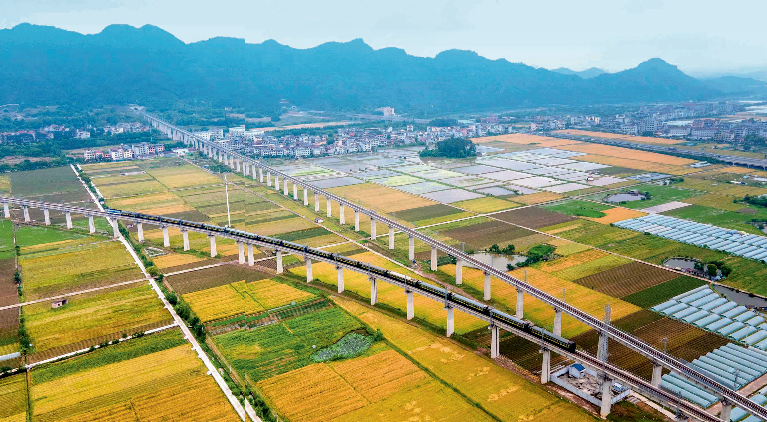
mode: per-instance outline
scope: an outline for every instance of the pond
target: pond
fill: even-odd
[[[728,299],[741,305],[750,307],[767,308],[767,299],[757,296],[750,296],[750,294],[746,292],[742,292],[726,286],[714,284],[713,287],[716,291],[723,295]]]
[[[634,201],[642,200],[646,197],[640,194],[624,193],[619,193],[610,196],[605,199],[606,202],[615,203]]]
[[[697,261],[679,258],[673,258],[666,261],[663,265],[666,267],[674,269],[678,268],[682,270],[693,270],[696,262]]]
[[[474,258],[486,264],[491,265],[495,268],[502,271],[507,271],[507,265],[509,264],[516,265],[527,260],[526,256],[514,254],[509,256],[505,255],[493,254],[485,252],[480,252],[470,255]],[[466,267],[472,267],[468,263]]]

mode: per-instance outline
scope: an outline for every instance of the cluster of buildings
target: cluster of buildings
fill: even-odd
[[[713,119],[698,119],[679,125],[668,126],[661,131],[662,136],[676,137],[694,140],[712,140],[731,143],[738,143],[743,141],[747,135],[753,135],[763,137],[767,137],[767,122],[752,119],[731,121],[733,120]]]
[[[139,122],[131,122],[129,123],[119,123],[115,125],[110,125],[102,127],[96,127],[89,125],[84,128],[76,128],[53,124],[34,130],[21,130],[13,132],[0,132],[0,141],[32,142],[39,140],[52,139],[58,136],[66,138],[83,139],[88,139],[94,136],[106,135],[110,136],[122,133],[148,132],[151,128]]]
[[[515,130],[512,124],[500,121],[496,116],[492,116],[478,123],[474,120],[459,121],[453,126],[427,126],[425,130],[416,130],[414,125],[406,125],[402,128],[382,127],[361,128],[357,127],[341,127],[333,134],[312,135],[307,133],[296,135],[288,134],[279,136],[257,129],[248,130],[243,126],[232,127],[227,130],[220,129],[195,132],[197,136],[209,141],[214,141],[243,153],[263,157],[301,158],[349,154],[372,151],[378,148],[401,145],[424,144],[432,144],[451,137],[476,137],[497,134],[511,133]]]
[[[130,146],[122,145],[118,147],[111,148],[104,150],[90,149],[84,150],[83,157],[86,161],[108,159],[114,161],[118,161],[127,159],[142,158],[151,158],[165,153],[165,148],[164,144],[151,144],[143,142],[144,143],[134,144]]]

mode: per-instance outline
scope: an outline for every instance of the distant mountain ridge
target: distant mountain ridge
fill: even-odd
[[[399,48],[374,49],[359,39],[346,42],[329,42],[309,49],[296,49],[271,40],[251,45],[241,39],[222,37],[186,44],[162,29],[149,25],[138,28],[126,25],[110,25],[98,34],[86,35],[51,27],[23,24],[0,32],[0,103],[53,104],[117,104],[134,103],[166,105],[176,101],[201,100],[224,106],[245,106],[258,110],[277,110],[281,98],[303,107],[330,110],[370,110],[383,106],[392,106],[399,112],[417,114],[561,104],[589,104],[608,101],[620,102],[697,100],[716,98],[726,93],[722,84],[710,85],[687,75],[660,59],[652,59],[624,72],[596,74],[589,68],[589,78],[536,68],[502,59],[490,60],[471,51],[446,50],[431,58],[411,56]]]
[[[576,71],[563,67],[551,70],[554,72],[567,75],[575,75],[580,77],[584,79],[589,79],[598,76],[607,72],[601,69],[594,67],[581,71]]]

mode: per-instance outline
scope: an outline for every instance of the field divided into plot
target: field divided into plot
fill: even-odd
[[[380,329],[387,340],[441,380],[459,391],[466,397],[481,406],[484,410],[500,420],[514,421],[521,420],[545,420],[552,418],[574,422],[592,420],[591,416],[573,404],[560,399],[536,385],[480,356],[445,339],[426,332],[403,321],[391,317],[343,298],[333,298],[339,305],[375,329]]]
[[[130,255],[122,243],[111,241],[96,237],[80,237],[73,239],[22,247],[19,262],[22,267],[25,299],[33,299],[105,285],[142,278],[141,273]],[[54,240],[60,236],[51,234],[48,240]]]
[[[623,298],[673,279],[680,276],[676,273],[648,265],[640,262],[632,261],[632,262],[574,280],[574,282],[599,292],[601,292],[617,298]]]
[[[258,386],[276,407],[278,411],[292,421],[312,421],[409,420],[465,420],[488,421],[492,420],[489,416],[466,401],[453,391],[441,384],[397,352],[382,344],[371,354],[354,359],[324,364],[315,364],[259,382]]]
[[[250,330],[239,330],[215,336],[213,340],[230,365],[240,374],[253,383],[306,366],[311,363],[309,356],[315,351],[333,344],[350,331],[361,329],[361,324],[338,307],[327,307],[327,308],[269,325]]]
[[[162,303],[148,284],[141,283],[137,286],[110,291],[103,291],[70,297],[67,304],[54,310],[49,302],[42,302],[24,307],[26,325],[37,353],[35,360],[43,359],[48,355],[56,356],[67,352],[89,347],[102,341],[119,338],[123,333],[130,334],[171,323],[170,314],[163,308]]]
[[[133,420],[141,422],[163,420],[201,420],[236,421],[240,420],[213,379],[206,374],[207,370],[187,344],[166,349],[160,345],[146,354],[124,359],[105,349],[107,356],[99,355],[100,351],[83,357],[54,364],[40,370],[42,375],[37,375],[34,370],[31,392],[35,420],[46,421],[58,421]],[[101,357],[105,357],[102,362],[93,362]]]
[[[238,315],[260,313],[264,311],[293,303],[299,303],[316,297],[312,294],[287,285],[269,280],[261,280],[248,283],[241,281],[222,286],[187,294],[183,296],[197,316],[204,322],[227,318]]]
[[[27,384],[25,375],[21,374],[19,375],[10,376],[0,379],[0,421],[5,422],[23,422],[27,421]]]

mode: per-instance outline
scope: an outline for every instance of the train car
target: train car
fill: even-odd
[[[570,352],[575,352],[576,348],[576,343],[570,340],[554,334],[548,331],[536,326],[532,326],[529,332],[537,337],[542,339],[545,342],[557,346]]]
[[[515,317],[496,310],[492,310],[491,315],[494,319],[511,325],[528,333],[532,326],[530,322],[519,319]]]

